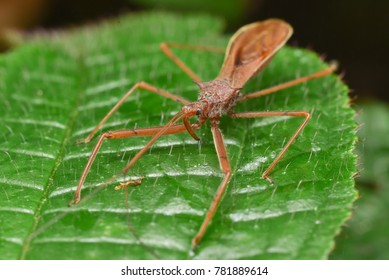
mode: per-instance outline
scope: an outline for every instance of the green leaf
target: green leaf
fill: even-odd
[[[138,81],[143,80],[192,100],[196,100],[198,90],[190,78],[159,51],[159,42],[170,41],[190,44],[225,46],[229,38],[220,36],[222,22],[206,16],[177,16],[163,13],[124,16],[112,22],[44,37],[25,44],[0,59],[1,129],[0,212],[0,257],[7,259],[145,259],[157,257],[169,259],[325,259],[333,245],[333,238],[349,214],[356,195],[353,177],[356,159],[353,153],[355,134],[354,111],[348,106],[347,87],[334,75],[318,79],[260,98],[238,104],[236,111],[263,111],[308,110],[313,114],[310,122],[270,175],[276,183],[272,185],[259,177],[302,122],[301,118],[221,119],[221,125],[233,173],[227,192],[201,244],[193,255],[190,251],[191,240],[199,228],[222,177],[209,126],[205,125],[198,133],[202,140],[199,144],[186,133],[163,137],[137,163],[128,176],[146,176],[141,186],[130,189],[127,210],[124,192],[113,191],[114,183],[93,195],[84,205],[72,208],[67,207],[96,139],[89,145],[75,145],[75,141],[86,136],[126,91]],[[137,91],[109,120],[101,131],[162,125],[181,108],[179,104],[145,91]],[[285,46],[275,57],[265,70],[243,88],[245,94],[324,69],[326,65],[315,53]],[[83,196],[93,192],[99,185],[122,169],[130,157],[149,141],[147,137],[105,141],[85,182]],[[177,50],[177,55],[205,80],[214,79],[220,68],[224,55]],[[138,242],[128,227],[127,216],[142,243]]]
[[[331,255],[331,259],[389,259],[389,240],[388,238],[389,226],[387,222],[388,216],[389,194],[389,112],[387,105],[377,104],[361,105],[361,113],[358,121],[361,125],[358,135],[360,139],[357,146],[357,150],[361,160],[361,174],[356,182],[361,193],[359,198],[355,205],[352,219],[347,224],[342,233],[337,239],[335,251]]]

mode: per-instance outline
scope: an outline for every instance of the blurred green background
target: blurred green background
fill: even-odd
[[[161,9],[181,13],[208,13],[223,18],[226,24],[225,32],[230,33],[247,23],[272,17],[282,18],[290,23],[294,28],[294,34],[288,44],[315,50],[327,60],[337,60],[340,64],[340,71],[351,90],[350,95],[358,114],[357,120],[361,124],[357,152],[360,157],[360,175],[356,178],[357,186],[360,191],[360,198],[356,203],[352,219],[347,222],[337,239],[336,246],[330,258],[335,259],[389,259],[389,226],[387,222],[389,214],[389,108],[387,104],[389,97],[386,83],[389,63],[389,33],[386,29],[389,25],[389,1],[375,1],[349,0],[340,1],[332,0],[318,2],[305,0],[286,1],[276,0],[216,0],[212,1],[198,0],[179,1],[175,0],[97,0],[93,1],[79,0],[0,0],[0,50],[5,52],[13,47],[3,35],[10,30],[21,30],[28,34],[61,28],[75,27],[118,16],[125,13],[156,9]]]

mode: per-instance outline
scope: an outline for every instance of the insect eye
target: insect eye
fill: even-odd
[[[196,114],[198,117],[201,113],[201,109],[197,109]]]

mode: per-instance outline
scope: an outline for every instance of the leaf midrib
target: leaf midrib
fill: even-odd
[[[59,151],[55,159],[53,166],[45,184],[41,197],[34,213],[32,226],[22,244],[21,250],[18,258],[21,260],[26,259],[29,250],[34,239],[39,233],[36,232],[41,220],[44,206],[49,200],[49,195],[53,187],[56,174],[64,159],[66,148],[72,136],[72,132],[76,122],[80,104],[82,99],[85,94],[85,80],[84,75],[77,75],[73,78],[76,80],[75,87],[76,96],[73,105],[71,106],[72,110],[70,111],[69,118],[62,141],[61,140]],[[76,56],[74,55],[70,55],[75,61],[77,65],[76,69],[78,69],[79,73],[85,73],[85,65],[81,55]],[[60,46],[56,45],[59,49]]]

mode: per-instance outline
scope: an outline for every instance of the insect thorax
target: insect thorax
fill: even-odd
[[[199,101],[205,101],[208,103],[208,107],[204,113],[207,117],[211,118],[218,117],[228,112],[232,111],[236,104],[237,98],[239,94],[240,89],[232,88],[229,82],[225,80],[214,80],[209,82],[203,82],[197,83],[200,89]]]

